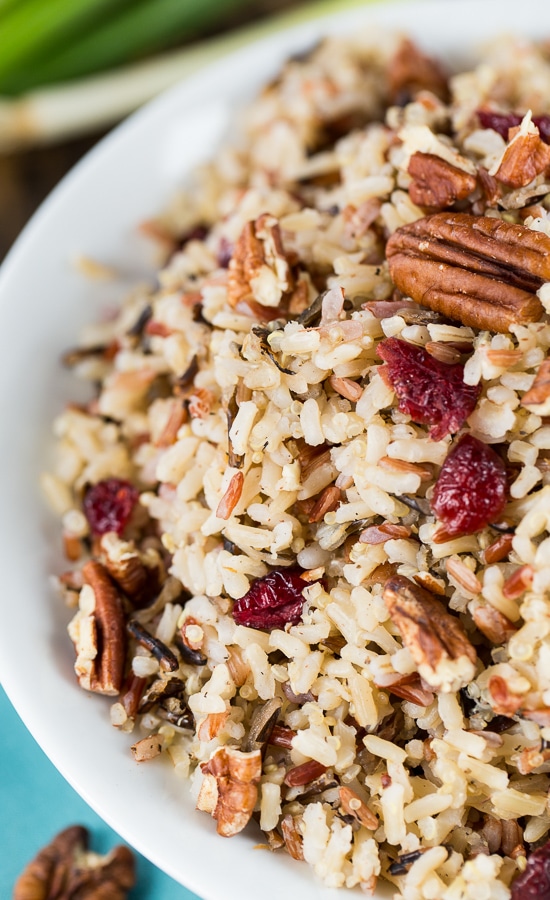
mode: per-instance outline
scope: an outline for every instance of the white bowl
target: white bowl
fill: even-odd
[[[70,266],[73,258],[83,253],[124,270],[132,280],[153,271],[150,248],[137,235],[136,224],[158,211],[196,163],[212,154],[228,124],[233,110],[265,82],[289,54],[310,47],[322,34],[349,32],[370,21],[406,30],[442,59],[470,61],[479,42],[507,30],[537,37],[550,37],[550,4],[545,0],[437,0],[372,6],[323,19],[272,36],[218,62],[172,90],[132,117],[94,149],[64,180],[37,213],[9,255],[0,274],[0,321],[5,343],[0,356],[1,467],[0,472],[0,560],[2,611],[0,638],[0,676],[8,695],[36,740],[73,787],[121,836],[166,872],[208,900],[240,900],[260,892],[263,900],[300,895],[301,900],[318,898],[320,887],[308,867],[281,855],[253,850],[254,835],[243,835],[228,841],[217,837],[212,819],[194,812],[186,784],[178,780],[168,764],[136,765],[129,752],[130,739],[110,727],[107,701],[81,692],[72,673],[73,653],[65,631],[68,615],[49,588],[48,575],[63,566],[57,525],[46,510],[36,485],[51,448],[50,421],[76,392],[73,380],[61,372],[58,361],[63,350],[74,344],[79,328],[126,289],[89,284]],[[345,897],[344,892],[325,890],[324,896]]]

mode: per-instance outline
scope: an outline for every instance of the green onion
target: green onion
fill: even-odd
[[[0,5],[0,79],[12,70],[26,63],[32,64],[32,58],[38,52],[46,50],[55,42],[60,46],[73,38],[75,32],[83,34],[108,10],[126,5],[130,0],[67,0],[21,0],[15,7],[7,0],[7,9],[3,10]]]
[[[0,0],[0,94],[16,94],[39,85],[68,80],[116,66],[171,45],[177,40],[196,38],[244,7],[253,5],[254,0],[20,0],[16,9],[3,13],[3,5],[11,6],[13,0]]]
[[[20,0],[0,0],[0,17],[5,14],[5,12],[15,7],[20,4]]]

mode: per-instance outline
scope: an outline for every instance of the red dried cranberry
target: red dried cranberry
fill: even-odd
[[[92,531],[96,535],[101,535],[113,531],[120,535],[123,531],[139,498],[139,491],[127,481],[119,478],[110,478],[99,482],[89,488],[84,497],[83,506],[84,512]]]
[[[513,883],[511,896],[512,900],[550,900],[550,841],[529,855],[525,871],[517,877]]]
[[[542,115],[533,117],[533,122],[539,130],[540,136],[542,140],[546,143],[550,143],[550,115]]]
[[[492,129],[502,136],[506,141],[508,137],[508,132],[510,128],[520,126],[522,119],[520,115],[513,113],[500,113],[489,110],[478,109],[476,114],[482,128],[487,129]]]
[[[434,440],[440,440],[448,434],[457,432],[474,409],[480,392],[480,387],[464,384],[464,367],[460,364],[448,364],[435,359],[422,348],[396,338],[389,338],[378,344],[378,354],[387,363],[383,373],[397,394],[399,409],[410,416],[415,423],[431,425],[429,435]]]
[[[223,236],[222,236],[219,243],[217,254],[217,263],[220,268],[228,268],[234,251],[234,246]]]
[[[257,629],[268,630],[279,628],[283,629],[286,624],[297,624],[301,619],[304,600],[301,592],[309,584],[301,578],[300,573],[296,568],[275,568],[266,575],[255,580],[247,594],[235,601],[233,608],[233,617],[237,624]]]
[[[459,441],[448,455],[441,469],[435,488],[431,505],[435,514],[449,535],[454,536],[471,534],[480,530],[492,521],[498,521],[503,511],[506,502],[507,486],[507,477],[505,465],[493,449],[467,433]]]
[[[509,128],[518,127],[521,123],[523,116],[515,113],[500,113],[487,110],[477,110],[477,116],[482,128],[492,129],[499,133],[506,141],[508,137]],[[532,120],[539,130],[541,139],[547,143],[550,143],[550,116],[546,115],[534,116]]]
[[[204,224],[199,223],[180,236],[178,243],[179,248],[182,249],[191,241],[204,241],[209,232],[209,227]]]

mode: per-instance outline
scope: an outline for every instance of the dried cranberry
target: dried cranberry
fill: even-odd
[[[259,629],[268,630],[284,628],[286,624],[297,624],[301,619],[304,600],[301,592],[309,584],[302,579],[297,569],[275,568],[266,575],[255,580],[247,594],[235,601],[233,608],[233,617],[237,624]]]
[[[492,521],[498,521],[503,511],[506,502],[507,486],[506,466],[493,449],[469,434],[465,434],[448,455],[442,467],[436,484],[431,504],[433,511],[450,536],[471,534],[480,530]]]
[[[506,141],[508,137],[508,132],[510,128],[520,126],[522,119],[520,115],[513,113],[500,113],[489,110],[478,109],[476,114],[482,128],[487,129],[492,129],[502,136]]]
[[[533,117],[533,122],[539,130],[540,136],[543,141],[550,144],[550,115],[542,115]]]
[[[460,364],[448,364],[435,359],[422,348],[395,338],[389,338],[378,344],[378,354],[387,363],[383,373],[397,394],[399,409],[410,416],[414,422],[431,425],[430,436],[433,440],[440,440],[448,434],[457,432],[474,409],[480,392],[480,387],[464,384],[464,367]]]
[[[99,482],[89,488],[84,497],[83,506],[84,512],[92,531],[96,535],[101,535],[113,531],[120,535],[123,531],[139,498],[139,491],[127,481],[117,478],[110,478]]]
[[[217,263],[220,268],[228,268],[234,251],[234,246],[223,236],[222,236],[219,243],[217,254]]]
[[[518,127],[521,123],[523,116],[515,113],[500,113],[487,110],[477,110],[477,117],[482,127],[495,130],[507,141],[509,129],[514,127]],[[543,142],[550,143],[550,116],[547,115],[533,116],[532,122],[538,127]]]
[[[188,230],[179,237],[178,245],[181,250],[191,241],[204,241],[209,232],[209,227],[204,224],[199,223]]]
[[[550,841],[529,855],[525,871],[517,877],[513,883],[511,896],[512,900],[550,900]]]

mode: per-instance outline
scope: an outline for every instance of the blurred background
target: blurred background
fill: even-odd
[[[164,89],[208,62],[259,36],[321,12],[359,4],[362,0],[323,0],[312,3],[305,0],[0,0],[0,262],[37,206],[72,165],[117,122]]]

